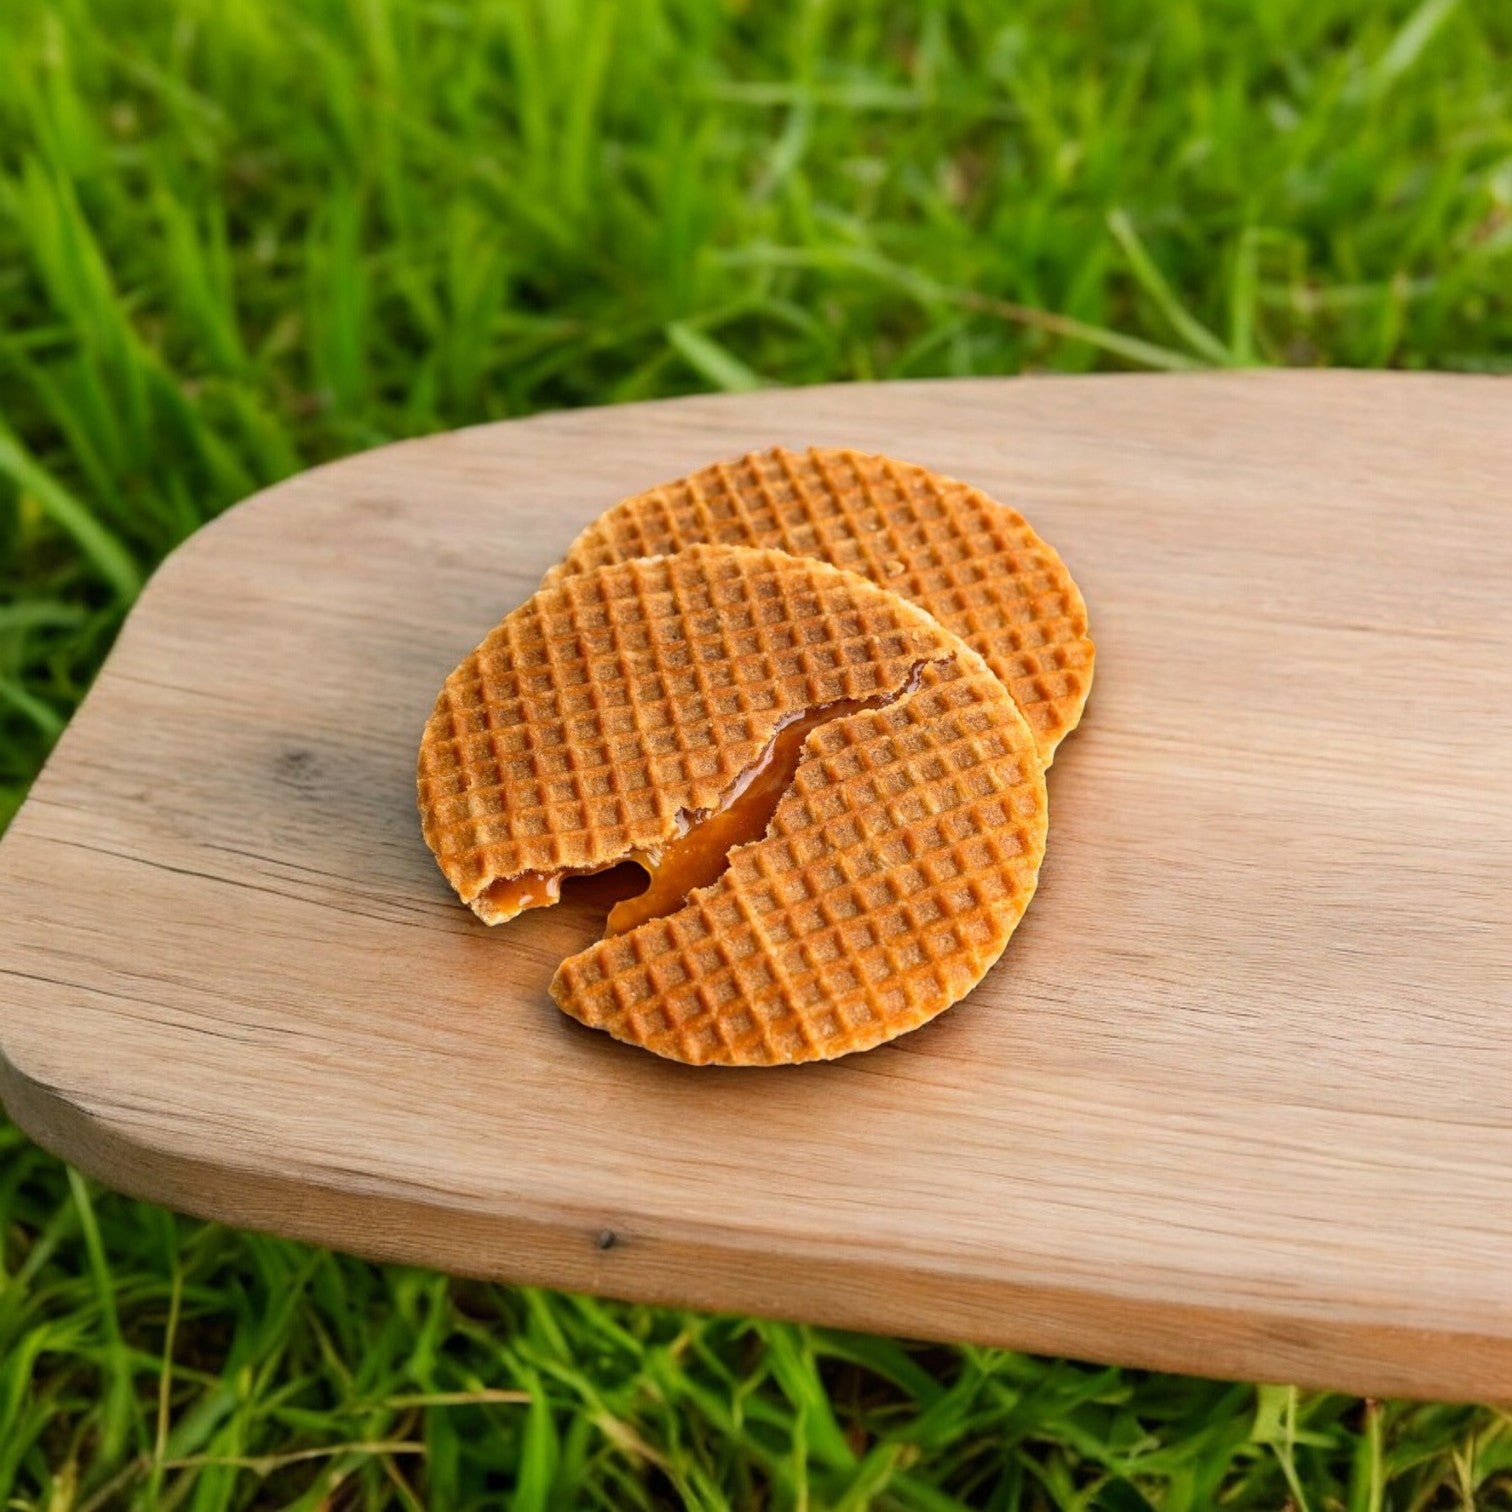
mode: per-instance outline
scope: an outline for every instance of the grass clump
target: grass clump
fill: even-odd
[[[0,825],[13,812],[155,562],[218,509],[306,465],[398,437],[551,407],[777,383],[1116,367],[1168,370],[1259,363],[1512,369],[1512,10],[1495,0],[1085,0],[720,3],[704,0],[12,0],[0,9]],[[1202,1382],[457,1283],[191,1223],[90,1189],[7,1129],[0,1144],[0,1492],[13,1507],[697,1506],[1156,1509],[1409,1509],[1512,1505],[1507,1419],[1489,1409],[1422,1407]]]

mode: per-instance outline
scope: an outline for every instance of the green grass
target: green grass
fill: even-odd
[[[847,378],[1289,362],[1512,371],[1512,10],[1501,0],[1022,0],[727,4],[698,0],[6,0],[0,7],[0,825],[15,808],[155,561],[219,508],[307,464],[400,436],[548,407]],[[10,1131],[0,1131],[0,1495],[17,1508],[518,1507],[1035,1508],[1423,1508],[1512,1506],[1512,1425],[1493,1410],[1380,1404],[595,1303],[387,1269],[193,1223],[92,1190]]]

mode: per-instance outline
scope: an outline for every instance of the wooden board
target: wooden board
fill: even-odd
[[[1205,1373],[1454,1398],[1512,1396],[1512,392],[1499,380],[1332,374],[967,381],[761,393],[548,416],[404,444],[311,472],[250,501],[195,536],[158,573],[0,851],[1,1090],[13,1116],[41,1142],[113,1185],[200,1214],[459,1272]],[[597,931],[587,899],[489,932],[452,900],[417,832],[412,769],[420,730],[440,680],[599,510],[620,496],[711,459],[776,441],[883,448],[969,479],[1021,506],[1071,563],[1089,603],[1100,659],[1089,715],[1051,771],[1051,841],[1040,893],[1003,961],[969,1000],[914,1036],[839,1064],[773,1072],[693,1071],[657,1061],[569,1023],[545,995],[554,963]]]

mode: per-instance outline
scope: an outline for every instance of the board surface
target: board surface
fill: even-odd
[[[246,503],[193,537],[160,569],[0,850],[0,1094],[33,1137],[112,1185],[202,1215],[458,1272],[1209,1374],[1461,1399],[1512,1396],[1512,394],[1503,380],[1354,374],[1245,374],[888,384],[704,398],[540,417],[394,446],[305,474]],[[554,965],[598,931],[590,895],[489,931],[452,898],[419,835],[412,774],[420,732],[442,678],[608,503],[702,463],[773,442],[882,449],[973,481],[1020,508],[1065,557],[1087,596],[1099,661],[1090,709],[1050,771],[1051,837],[1039,894],[1002,960],[972,997],[917,1034],[848,1061],[774,1071],[692,1070],[656,1060],[570,1023],[546,996]]]

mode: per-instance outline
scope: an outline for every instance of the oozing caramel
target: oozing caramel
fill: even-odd
[[[563,871],[554,873],[528,872],[514,878],[500,879],[493,882],[485,889],[483,896],[491,906],[497,909],[508,919],[528,909],[552,905],[559,901],[562,881],[568,873]]]
[[[728,867],[730,850],[763,837],[780,800],[793,781],[806,737],[819,725],[853,713],[890,704],[907,689],[866,699],[838,701],[799,713],[781,726],[763,756],[744,775],[723,807],[693,822],[683,835],[669,843],[656,858],[638,854],[635,859],[651,873],[646,891],[616,904],[607,917],[606,938],[621,934],[647,921],[676,911],[692,891],[716,881]]]
[[[627,859],[642,867],[650,878],[645,891],[615,903],[607,916],[606,938],[677,910],[692,892],[717,880],[728,867],[730,850],[763,837],[781,798],[793,781],[806,737],[819,725],[860,711],[885,707],[917,688],[920,665],[900,689],[863,699],[840,700],[795,714],[781,724],[763,755],[740,776],[729,797],[713,812],[695,815],[680,834],[657,852],[634,851]],[[507,920],[521,912],[558,903],[564,878],[589,874],[568,869],[552,873],[532,872],[490,883],[482,897]]]

